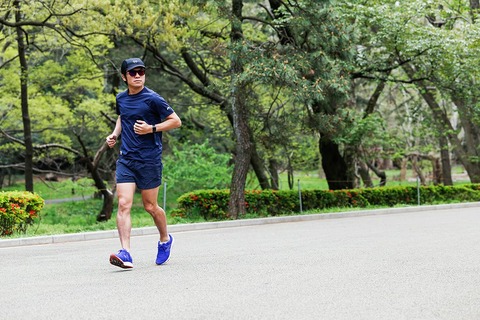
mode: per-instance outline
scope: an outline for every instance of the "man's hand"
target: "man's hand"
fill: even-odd
[[[139,135],[143,135],[152,133],[152,126],[146,123],[145,121],[141,120],[137,120],[135,124],[134,125],[134,132]]]
[[[109,147],[111,148],[115,145],[117,140],[117,136],[114,134],[109,135],[106,139],[106,142]]]

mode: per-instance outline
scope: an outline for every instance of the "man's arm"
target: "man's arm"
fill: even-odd
[[[181,120],[175,112],[165,118],[163,122],[155,124],[149,124],[142,120],[137,120],[134,126],[134,132],[141,135],[144,134],[149,134],[154,132],[167,131],[180,127],[182,123]]]
[[[121,133],[121,120],[120,116],[118,116],[115,127],[112,133],[106,138],[106,142],[111,149],[116,143],[118,137]]]
[[[156,131],[166,131],[180,127],[182,123],[181,120],[175,112],[166,117],[164,121],[158,124],[152,124],[156,127]]]

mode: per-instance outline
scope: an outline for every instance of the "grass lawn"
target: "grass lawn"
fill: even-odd
[[[86,199],[92,197],[96,190],[91,179],[83,178],[73,182],[71,179],[67,179],[56,182],[52,181],[47,181],[35,179],[34,184],[34,191],[44,199],[47,200],[54,199],[77,198],[84,198]],[[25,190],[23,182],[18,182],[10,186],[4,187],[2,191]]]

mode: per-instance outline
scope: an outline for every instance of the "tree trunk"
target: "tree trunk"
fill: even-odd
[[[292,190],[294,186],[294,173],[293,168],[291,164],[291,159],[289,155],[287,158],[287,172],[288,184],[289,190]]]
[[[358,161],[358,167],[359,165],[358,171],[361,178],[365,187],[369,188],[373,187],[373,183],[369,173],[368,167],[365,163],[364,161]]]
[[[452,172],[450,159],[450,155],[448,143],[448,139],[443,135],[440,135],[439,140],[440,147],[441,167],[441,171],[442,181],[444,185],[453,185]]]
[[[461,97],[459,93],[453,92],[452,95],[452,99],[458,110],[458,114],[460,119],[461,119],[460,124],[464,131],[464,148],[467,154],[471,157],[476,158],[480,158],[480,128],[472,121],[478,116],[471,111],[472,106],[476,106],[478,102],[475,98],[469,99],[470,98]]]
[[[322,167],[326,176],[329,188],[330,190],[353,189],[353,182],[348,179],[347,174],[347,166],[343,158],[340,153],[338,145],[328,138],[322,135],[319,140],[319,147],[322,158]]]
[[[358,151],[358,147],[353,145],[347,144],[345,144],[344,147],[343,158],[345,162],[346,166],[346,173],[345,173],[347,178],[346,181],[350,181],[351,185],[350,189],[351,188],[357,188],[359,184],[358,178],[356,174],[356,163]]]
[[[424,81],[417,81],[416,84],[420,93],[431,110],[440,134],[446,134],[453,149],[453,151],[461,162],[467,172],[472,183],[480,183],[480,166],[475,162],[476,154],[468,154],[466,150],[463,147],[462,142],[458,137],[446,114],[441,109],[434,96],[428,89]],[[407,74],[412,79],[414,79],[415,72],[411,65],[407,64],[403,64],[403,68]]]
[[[269,169],[271,180],[271,188],[275,190],[278,190],[279,188],[279,181],[278,166],[278,162],[277,160],[272,158],[272,159],[269,160]]]
[[[32,192],[34,191],[33,180],[33,146],[31,132],[31,125],[29,113],[28,96],[28,66],[26,58],[26,47],[22,27],[16,26],[18,52],[19,56],[21,71],[20,86],[21,84],[21,106],[23,125],[25,149],[25,190]],[[16,9],[15,12],[15,19],[17,24],[20,24],[21,20],[21,14],[20,1],[14,1],[13,4]]]
[[[363,117],[364,119],[374,112],[376,106],[379,98],[384,89],[386,85],[386,81],[385,80],[381,80],[378,84],[374,92],[368,101],[366,109],[365,109]],[[390,70],[386,75],[387,77],[390,73]]]
[[[416,172],[417,176],[420,180],[421,185],[424,186],[426,185],[426,180],[424,175],[419,165],[418,164],[418,158],[415,156],[411,156],[411,161],[413,170]]]
[[[442,183],[443,179],[442,173],[442,169],[440,163],[440,159],[436,157],[432,157],[431,161],[432,163],[433,173],[432,171],[434,185],[438,185]]]
[[[107,221],[111,219],[112,213],[113,211],[114,195],[111,191],[106,189],[102,189],[101,191],[103,198],[103,203],[102,208],[98,215],[97,216],[96,220],[99,222],[103,221]]]
[[[97,152],[92,162],[88,158],[86,159],[87,167],[94,181],[96,187],[101,193],[103,197],[103,205],[101,210],[96,219],[98,221],[107,221],[111,219],[112,214],[113,210],[114,196],[113,192],[107,188],[107,186],[101,176],[99,172],[98,167],[100,160],[101,156],[108,150],[108,146],[105,142]]]
[[[400,172],[399,181],[404,181],[406,180],[407,170],[408,158],[406,157],[402,159],[401,164]]]
[[[103,179],[100,174],[98,169],[101,157],[108,150],[108,146],[105,142],[97,151],[92,162],[90,159],[87,148],[86,148],[80,135],[76,134],[77,139],[82,147],[83,153],[83,160],[94,181],[95,187],[99,190],[103,197],[103,205],[101,210],[96,219],[98,221],[107,221],[111,218],[113,210],[114,195],[112,191],[108,189]]]
[[[0,169],[0,190],[3,189],[5,175],[5,171],[4,169]]]
[[[421,169],[421,168],[418,164],[418,160],[427,160],[431,162],[432,168],[432,182],[437,185],[442,183],[442,169],[440,163],[440,158],[431,155],[425,154],[416,153],[412,153],[407,156],[411,160],[414,171],[416,171],[421,181],[422,185],[426,185],[427,180]]]
[[[242,18],[243,0],[232,0],[232,11],[233,15],[232,19],[231,40],[233,47],[231,62],[232,92],[232,101],[231,105],[233,120],[233,127],[235,135],[236,153],[235,162],[230,191],[229,208],[228,216],[235,219],[245,213],[245,193],[244,195],[247,174],[249,169],[252,148],[248,124],[248,113],[247,106],[244,100],[246,96],[246,84],[241,81],[237,81],[237,76],[243,72],[243,66],[239,52],[238,46],[241,46],[241,41],[243,37],[242,24]]]
[[[234,92],[234,100],[232,103],[232,109],[235,109],[234,114],[235,122],[234,129],[236,140],[236,154],[233,174],[231,183],[229,205],[229,217],[236,219],[241,215],[245,214],[245,192],[246,178],[248,173],[251,155],[251,149],[249,136],[246,126],[246,106],[241,101],[242,94],[238,95]]]
[[[270,184],[268,176],[265,171],[265,166],[263,161],[259,155],[258,155],[254,142],[252,141],[251,157],[251,161],[250,162],[258,180],[261,188],[263,190],[272,188],[271,184]]]
[[[387,177],[385,171],[379,169],[374,165],[367,162],[367,166],[380,178],[380,181],[379,186],[382,187],[386,185],[387,181]]]

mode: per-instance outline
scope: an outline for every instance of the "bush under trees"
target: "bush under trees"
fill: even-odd
[[[16,232],[20,232],[25,233],[28,226],[32,225],[39,216],[40,211],[44,205],[44,200],[38,195],[34,193],[23,191],[13,191],[9,192],[0,192],[0,236],[10,235]]]
[[[370,206],[392,207],[398,205],[417,205],[419,192],[421,204],[480,201],[480,184],[469,184],[458,186],[424,186],[419,189],[414,186],[405,186],[341,190],[306,190],[301,192],[302,210],[317,210],[332,208],[362,208]],[[182,195],[178,200],[179,207],[171,214],[191,218],[201,217],[207,220],[227,220],[229,190],[199,190]],[[246,214],[253,214],[259,216],[273,216],[300,212],[299,192],[287,190],[246,190],[245,197]]]

